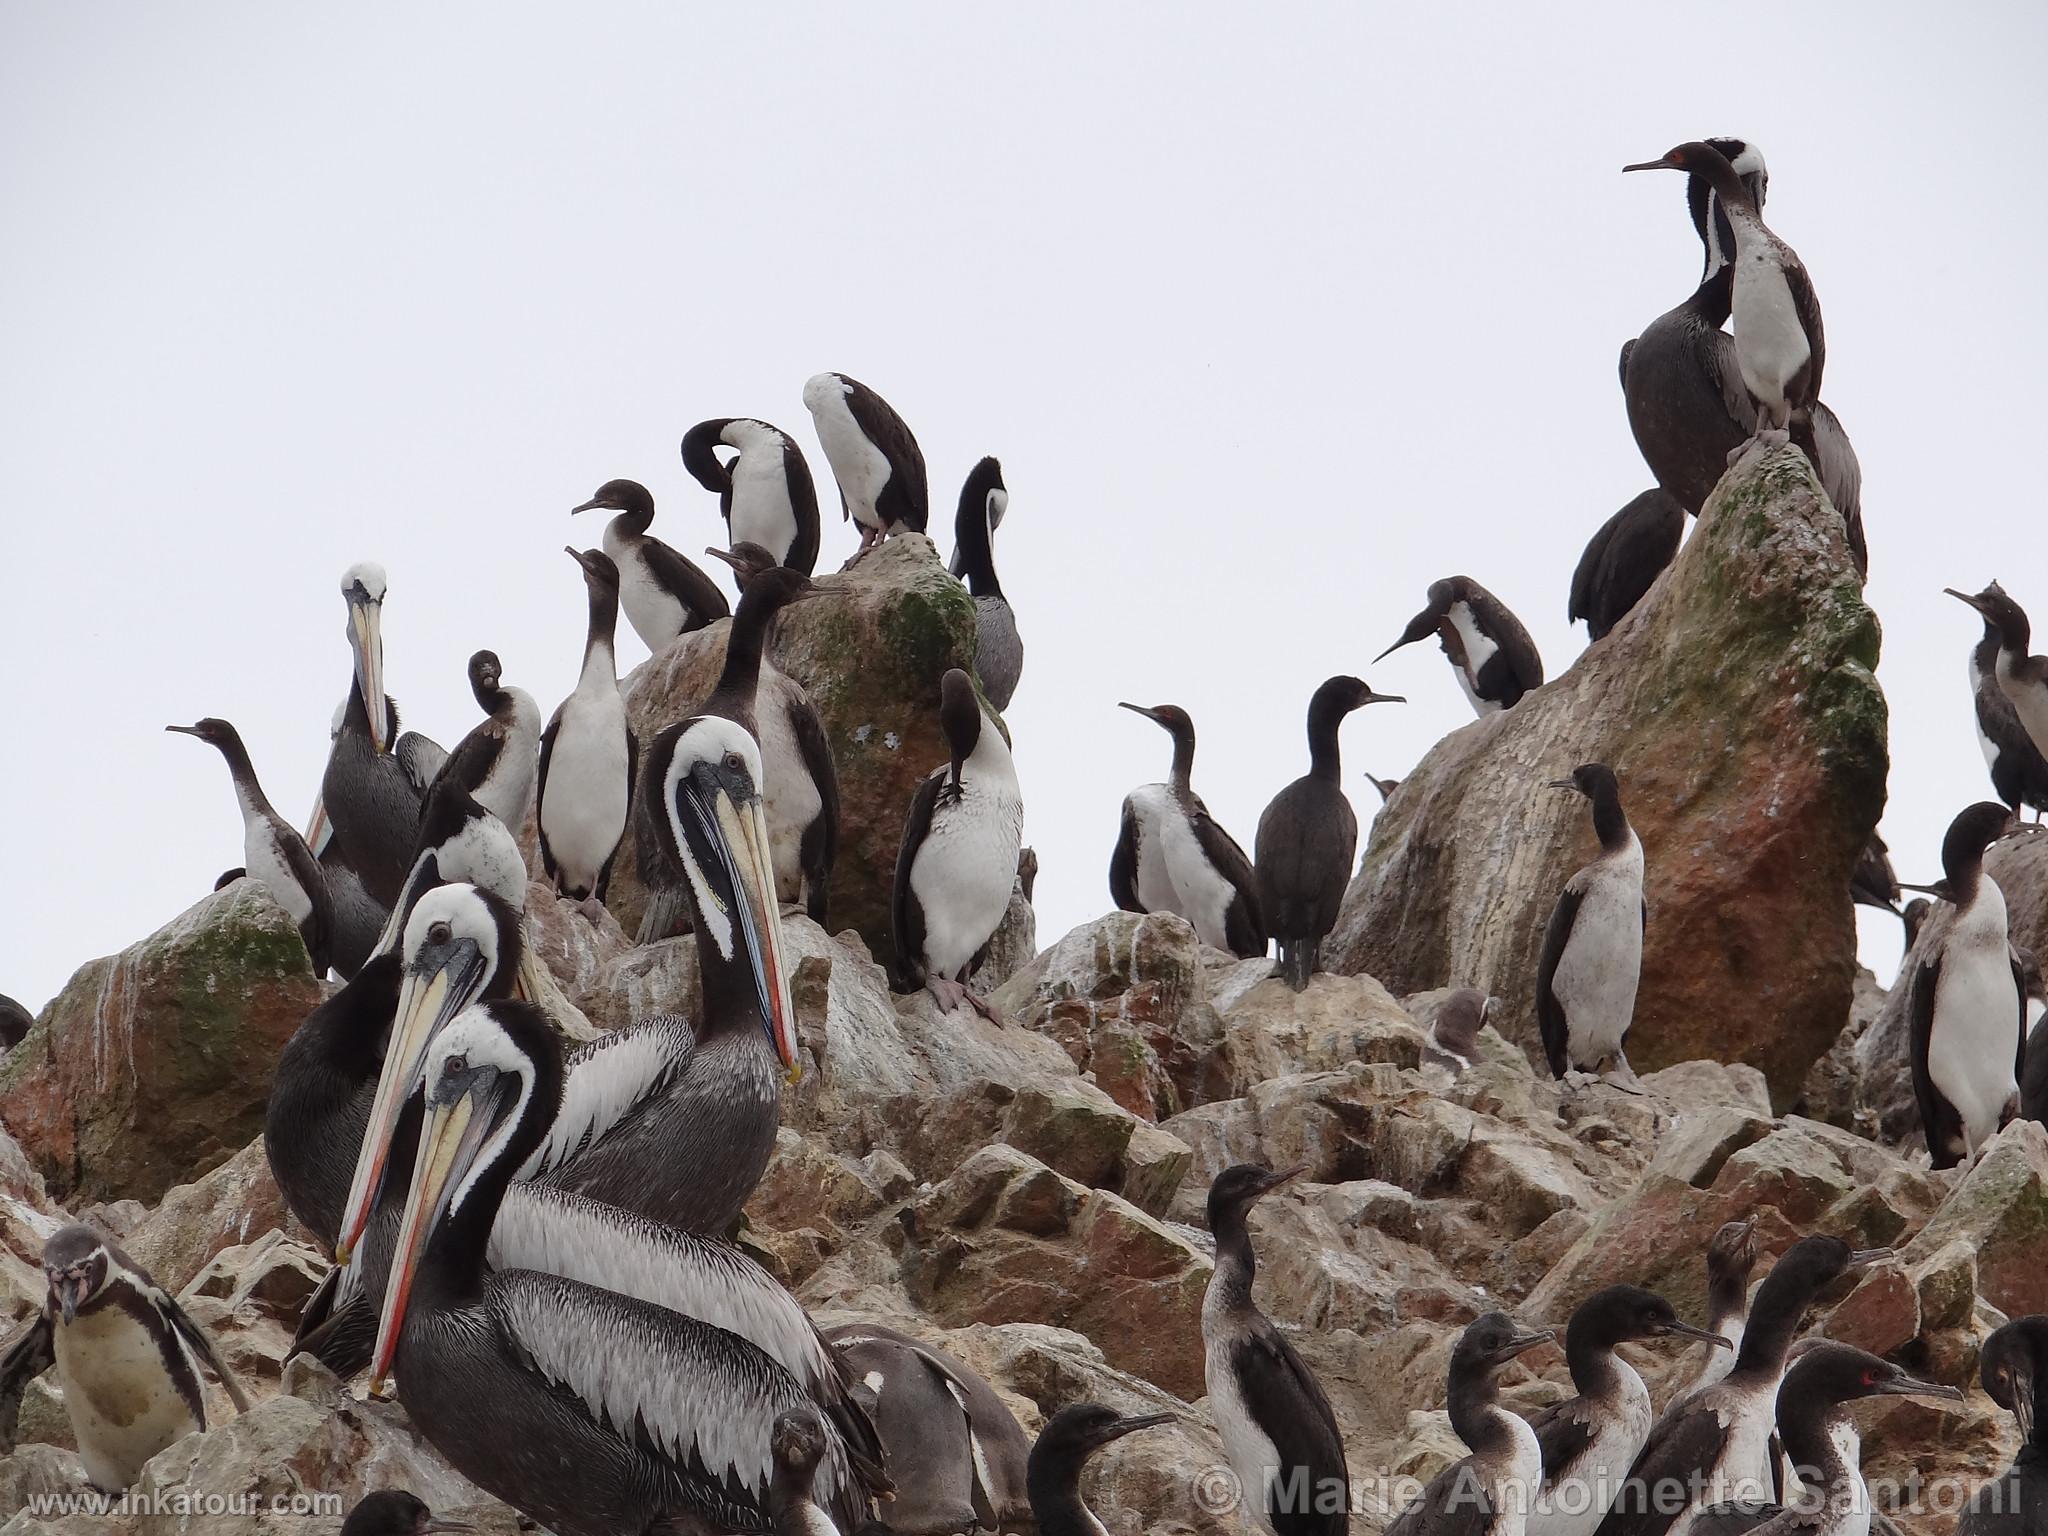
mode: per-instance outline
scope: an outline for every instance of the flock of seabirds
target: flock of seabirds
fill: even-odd
[[[244,821],[245,868],[296,920],[315,965],[346,979],[300,1026],[276,1068],[264,1140],[289,1209],[335,1258],[293,1347],[398,1394],[419,1432],[469,1479],[561,1536],[670,1531],[947,1532],[1033,1525],[1047,1536],[1100,1536],[1079,1479],[1096,1450],[1166,1419],[1070,1404],[1031,1443],[985,1379],[943,1351],[868,1323],[825,1330],[732,1239],[775,1146],[782,1084],[798,1067],[780,924],[785,906],[823,920],[840,804],[828,741],[801,682],[778,668],[770,641],[781,609],[814,598],[821,520],[797,443],[763,420],[704,421],[682,440],[687,470],[720,499],[739,596],[717,685],[694,713],[636,741],[614,662],[619,609],[654,653],[729,614],[717,584],[649,531],[655,508],[642,485],[615,479],[574,510],[610,512],[600,549],[574,549],[590,611],[581,677],[548,723],[487,650],[469,661],[482,721],[451,753],[401,726],[382,684],[382,569],[358,564],[342,579],[355,671],[306,836],[275,813],[231,724],[179,725],[226,756]],[[1697,1327],[1639,1287],[1605,1288],[1571,1314],[1562,1343],[1576,1395],[1526,1420],[1497,1401],[1502,1368],[1554,1335],[1490,1311],[1465,1328],[1449,1363],[1447,1405],[1470,1454],[1435,1478],[1389,1528],[1399,1536],[1690,1536],[1889,1529],[1864,1487],[1849,1405],[1872,1396],[1961,1397],[1847,1344],[1799,1337],[1809,1307],[1828,1284],[1881,1256],[1817,1234],[1796,1240],[1750,1293],[1759,1244],[1753,1221],[1724,1227],[1708,1248],[1710,1316]],[[1689,142],[1642,166],[1682,171],[1706,269],[1695,291],[1621,350],[1628,418],[1657,482],[1596,533],[1572,581],[1570,611],[1600,638],[1643,597],[1733,458],[1789,439],[1807,452],[1865,564],[1856,456],[1819,396],[1824,349],[1818,304],[1798,257],[1761,222],[1767,173],[1753,144]],[[1997,585],[1960,597],[1983,617],[1971,686],[1997,797],[1958,814],[1942,846],[1947,933],[1912,974],[1912,1073],[1934,1166],[1970,1161],[2015,1113],[2048,1117],[2048,1047],[2026,1049],[2042,986],[2012,945],[1985,849],[2048,801],[2048,659],[2027,656],[2027,617]],[[1207,944],[1249,957],[1277,948],[1288,985],[1307,987],[1353,866],[1357,822],[1339,782],[1338,726],[1351,711],[1389,697],[1345,676],[1316,688],[1307,716],[1311,769],[1273,799],[1248,859],[1191,789],[1194,725],[1179,707],[1129,705],[1172,736],[1170,777],[1128,796],[1109,876],[1120,907],[1182,914]],[[1023,801],[998,711],[1017,687],[1024,651],[992,557],[1008,494],[995,458],[977,463],[960,495],[953,566],[978,605],[977,678],[949,671],[933,704],[950,751],[914,795],[895,872],[893,982],[987,1011],[966,984],[1016,884]],[[122,1490],[156,1451],[204,1423],[202,1364],[242,1397],[202,1331],[109,1237],[71,1225],[47,1241],[47,1306],[0,1362],[8,1433],[28,1379],[54,1366],[92,1483]],[[1276,1536],[1347,1529],[1352,1499],[1336,1418],[1312,1371],[1254,1303],[1250,1207],[1299,1172],[1235,1165],[1207,1194],[1217,1264],[1201,1311],[1209,1407],[1252,1523]],[[1644,854],[1610,767],[1590,763],[1555,782],[1587,799],[1601,852],[1559,895],[1538,971],[1537,1008],[1546,1059],[1559,1079],[1635,1085],[1624,1051],[1642,962]],[[703,975],[699,1017],[658,1016],[569,1048],[549,1013],[558,995],[522,933],[528,874],[514,836],[532,807],[546,876],[566,899],[599,904],[627,836],[649,898],[643,943],[689,931]],[[910,429],[873,390],[828,372],[803,392],[860,550],[928,523],[927,471]],[[1982,1385],[2016,1419],[2023,1448],[2013,1468],[1975,1493],[1962,1533],[2048,1532],[2047,1317],[2004,1324],[1981,1351]],[[1479,714],[1512,708],[1543,676],[1527,630],[1476,581],[1440,580],[1393,648],[1436,635]],[[1705,1340],[1704,1365],[1659,1414],[1622,1344]],[[348,1518],[350,1536],[455,1530],[405,1491],[378,1491]],[[1433,1025],[1432,1048],[1455,1064],[1469,1056],[1489,1000],[1465,988]],[[1897,911],[1901,890],[1876,843],[1856,894]]]

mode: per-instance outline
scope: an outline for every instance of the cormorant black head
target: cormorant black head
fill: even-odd
[[[1717,1306],[1725,1300],[1739,1307],[1746,1299],[1749,1280],[1761,1251],[1757,1219],[1754,1215],[1723,1224],[1708,1245],[1706,1258],[1710,1306]]]
[[[754,577],[779,565],[773,553],[763,546],[753,541],[739,541],[726,550],[707,546],[706,554],[730,566],[735,571],[736,583],[743,595]]]
[[[1906,948],[1910,951],[1917,942],[1920,931],[1932,909],[1932,902],[1924,897],[1917,897],[1904,906],[1901,915],[1904,926]]]
[[[957,515],[962,521],[977,520],[985,530],[992,530],[1001,520],[1007,508],[1007,491],[999,460],[993,456],[984,456],[971,469],[963,484]]]
[[[762,622],[789,604],[819,595],[819,590],[807,575],[792,568],[774,563],[771,558],[768,567],[754,572],[742,581],[742,594],[735,615],[735,627],[746,621]],[[760,549],[758,544],[744,547]]]
[[[565,550],[582,568],[586,585],[594,600],[602,596],[608,596],[616,603],[620,580],[617,566],[602,550],[594,549],[580,551],[571,546],[565,546]]]
[[[1172,1413],[1127,1416],[1099,1403],[1078,1403],[1061,1408],[1043,1427],[1030,1453],[1026,1478],[1035,1490],[1056,1480],[1063,1491],[1074,1487],[1084,1463],[1105,1446],[1132,1433],[1174,1421]]]
[[[1454,990],[1441,1001],[1431,1023],[1431,1031],[1440,1048],[1466,1058],[1476,1054],[1478,1036],[1486,1021],[1495,999],[1476,988],[1465,987]]]
[[[1196,739],[1192,720],[1186,710],[1177,705],[1165,704],[1148,707],[1121,701],[1118,706],[1153,721],[1169,733],[1174,747],[1171,774],[1173,781],[1184,786],[1191,773]]]
[[[1568,1348],[1580,1347],[1582,1340],[1609,1348],[1619,1343],[1678,1336],[1725,1347],[1728,1342],[1715,1332],[1683,1322],[1666,1299],[1638,1286],[1620,1284],[1596,1292],[1575,1309],[1568,1327]]]
[[[952,769],[952,782],[957,786],[960,768],[976,749],[983,723],[981,708],[972,680],[964,670],[953,668],[944,673],[941,685],[940,721],[948,743]]]
[[[445,1533],[470,1532],[476,1527],[468,1522],[436,1518],[426,1504],[408,1491],[392,1489],[380,1489],[367,1494],[350,1513],[342,1525],[339,1536],[441,1536]]]
[[[1306,1165],[1298,1165],[1276,1173],[1252,1164],[1237,1164],[1225,1169],[1213,1182],[1207,1198],[1207,1216],[1212,1233],[1235,1220],[1240,1222],[1248,1210],[1262,1196],[1306,1171]]]
[[[1433,582],[1428,589],[1426,606],[1409,621],[1400,638],[1374,659],[1375,662],[1402,647],[1441,632],[1453,605],[1461,600],[1468,601],[1473,583],[1469,577],[1455,576]],[[1456,637],[1452,636],[1449,643],[1456,643]]]
[[[1810,1305],[1819,1293],[1843,1274],[1892,1257],[1890,1248],[1855,1250],[1839,1238],[1816,1234],[1801,1238],[1781,1253],[1757,1291],[1735,1369],[1777,1376]]]
[[[165,727],[167,732],[191,735],[224,751],[241,749],[242,744],[236,729],[229,721],[207,716],[189,726],[171,725]]]
[[[1820,1340],[1807,1347],[1787,1372],[1780,1393],[1781,1404],[1803,1399],[1809,1403],[1835,1405],[1883,1395],[1912,1396],[1960,1402],[1964,1394],[1954,1387],[1915,1378],[1896,1365],[1856,1347],[1836,1341]]]
[[[1489,1377],[1518,1356],[1553,1340],[1554,1334],[1548,1330],[1523,1330],[1505,1313],[1494,1311],[1483,1314],[1467,1327],[1453,1350],[1451,1368],[1452,1378],[1484,1376]]]
[[[1705,252],[1705,276],[1710,276],[1718,269],[1732,263],[1735,250],[1732,230],[1709,183],[1696,173],[1688,178],[1687,199],[1692,221]],[[1756,207],[1760,210],[1767,197],[1768,174],[1760,149],[1744,140],[1735,138],[1712,138],[1702,141],[1722,153],[1745,184]]]
[[[34,1023],[34,1017],[27,1008],[12,997],[0,994],[0,1049],[10,1049],[24,1038]]]
[[[779,1474],[789,1473],[795,1487],[807,1489],[826,1448],[826,1439],[824,1425],[816,1410],[807,1404],[784,1411],[776,1420],[771,1431],[770,1449]]]
[[[488,713],[494,710],[500,687],[502,672],[501,664],[496,654],[488,650],[479,650],[469,659],[467,671],[473,694],[480,707]]]
[[[732,482],[729,462],[720,458],[714,449],[724,443],[724,431],[738,418],[715,418],[697,423],[687,431],[681,443],[681,457],[686,470],[706,489],[723,497],[731,493]]]
[[[1319,719],[1336,720],[1368,704],[1379,702],[1405,702],[1405,697],[1378,694],[1361,679],[1353,676],[1342,675],[1329,678],[1314,691],[1309,708],[1309,717],[1312,729]]]
[[[1625,845],[1628,834],[1628,826],[1619,795],[1618,780],[1612,769],[1603,763],[1594,762],[1578,766],[1569,778],[1549,781],[1549,788],[1575,791],[1585,796],[1592,804],[1595,828],[1603,849],[1612,849]]]
[[[1945,587],[1945,592],[1973,608],[1998,631],[2002,650],[2024,656],[2030,643],[2030,626],[2026,613],[1995,580],[1979,593],[1969,594]]]
[[[640,516],[651,522],[654,507],[651,495],[643,485],[630,480],[616,479],[604,483],[590,499],[572,508],[571,515],[590,510],[608,510]]]
[[[987,455],[974,466],[963,483],[955,519],[955,549],[949,568],[966,582],[972,595],[978,598],[1002,595],[993,560],[993,532],[1007,509],[1007,491],[998,459]]]
[[[1691,141],[1674,147],[1655,160],[1624,165],[1623,172],[1653,169],[1675,169],[1705,181],[1710,189],[1731,207],[1757,215],[1760,207],[1751,185],[1737,172],[1721,149],[1710,141]]]
[[[1997,1328],[1985,1341],[1980,1358],[1980,1377],[1985,1391],[1998,1405],[2014,1414],[2023,1445],[2035,1444],[2038,1403],[2048,1392],[2048,1382],[2042,1378],[2048,1373],[2048,1318],[2037,1314],[2014,1319]]]
[[[110,1245],[101,1233],[81,1224],[63,1226],[48,1239],[41,1258],[48,1289],[48,1310],[60,1315],[65,1325],[74,1322],[79,1310],[98,1295],[107,1282],[111,1263]]]
[[[2006,805],[1986,801],[1972,804],[1956,815],[1944,836],[1942,852],[1944,879],[1935,887],[1906,887],[1917,890],[1926,890],[1950,900],[1964,900],[1975,886],[1986,850],[2003,836],[2023,826]]]

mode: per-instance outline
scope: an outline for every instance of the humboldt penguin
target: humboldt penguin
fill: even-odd
[[[821,528],[814,483],[805,458],[793,439],[771,424],[752,418],[720,418],[697,423],[685,436],[680,449],[685,467],[700,484],[720,497],[720,510],[728,525],[730,547],[752,542],[766,549],[773,562],[808,575],[813,572],[819,551]],[[732,458],[723,460],[715,450],[721,446],[737,450]]]
[[[1944,591],[1975,609],[1998,633],[1998,647],[1992,670],[1997,683],[2037,753],[2048,754],[2048,656],[2029,656],[2030,624],[2025,611],[1995,581],[1974,596],[1951,588]]]
[[[1255,836],[1255,870],[1267,931],[1280,947],[1282,972],[1293,991],[1303,992],[1319,967],[1319,944],[1334,926],[1353,863],[1357,832],[1356,816],[1341,788],[1338,732],[1343,719],[1354,710],[1375,702],[1406,702],[1398,696],[1378,695],[1357,677],[1336,676],[1319,685],[1306,713],[1311,770],[1278,793],[1262,814]]]
[[[1571,579],[1567,620],[1586,622],[1591,641],[1602,639],[1638,604],[1677,553],[1684,534],[1685,507],[1660,487],[1639,494],[1603,524],[1587,544]]]
[[[1435,633],[1474,711],[1480,718],[1512,707],[1544,681],[1541,659],[1525,627],[1499,599],[1470,577],[1454,576],[1430,584],[1426,606],[1409,623],[1398,640],[1374,660]]]
[[[538,776],[537,832],[545,870],[560,893],[576,900],[603,902],[615,854],[626,829],[638,757],[638,741],[628,722],[625,701],[617,680],[614,644],[619,600],[619,570],[611,558],[598,551],[568,550],[583,571],[589,608],[585,655],[576,689],[555,711],[541,737]]]
[[[536,702],[526,690],[503,685],[500,658],[486,649],[471,655],[467,671],[474,697],[487,718],[469,732],[455,748],[435,780],[451,779],[515,834],[523,823],[534,788],[542,723]]]
[[[821,719],[804,686],[777,667],[767,653],[770,634],[778,615],[791,604],[818,596],[819,589],[800,571],[770,564],[764,567],[746,554],[709,551],[741,572],[742,595],[726,639],[721,676],[696,713],[719,716],[741,725],[758,743],[765,776],[764,791],[778,900],[804,909],[821,927],[827,923],[828,888],[837,849],[840,807],[835,763]],[[658,856],[651,818],[664,814],[658,798],[642,793],[643,816],[635,828],[642,882],[650,891],[640,935],[642,944],[666,938],[675,930],[681,896],[675,888],[681,872],[667,870]],[[765,554],[756,544],[740,547]]]
[[[956,515],[954,564],[976,604],[978,639],[974,669],[992,709],[1007,710],[1020,678],[1025,654],[1013,611],[997,577],[993,556],[993,532],[1008,502],[999,460],[991,456],[980,459],[964,482]]]
[[[994,1020],[992,1007],[964,985],[1004,918],[1017,877],[1024,806],[1010,749],[997,725],[983,712],[968,674],[955,667],[942,676],[940,721],[949,746],[949,762],[926,776],[914,794],[900,846],[893,888],[892,925],[898,963],[897,984],[904,990],[928,989],[945,1011],[965,1002]]]
[[[1824,332],[1819,304],[1810,279],[1796,253],[1762,223],[1759,199],[1721,150],[1702,140],[1678,145],[1657,160],[1625,166],[1624,171],[1667,168],[1702,177],[1717,197],[1732,230],[1734,246],[1731,301],[1735,356],[1742,381],[1757,409],[1757,436],[1773,442],[1785,442],[1794,423],[1809,431],[1812,408],[1819,395],[1825,360]]]
[[[1682,1536],[1703,1508],[1732,1500],[1767,1497],[1776,1480],[1771,1447],[1780,1379],[1805,1314],[1823,1288],[1843,1274],[1891,1256],[1888,1249],[1854,1251],[1836,1237],[1813,1235],[1798,1240],[1780,1256],[1759,1288],[1732,1370],[1725,1379],[1685,1396],[1665,1410],[1599,1529],[1602,1536]],[[1657,1489],[1690,1488],[1691,1498],[1679,1507]]]
[[[1206,1387],[1212,1419],[1241,1492],[1243,1512],[1270,1536],[1333,1536],[1348,1529],[1350,1490],[1343,1445],[1328,1399],[1313,1373],[1251,1297],[1257,1262],[1246,1218],[1255,1201],[1305,1170],[1300,1166],[1277,1173],[1239,1163],[1218,1174],[1207,1196],[1207,1217],[1215,1241],[1215,1267],[1204,1297],[1201,1318]]]
[[[705,572],[647,531],[655,513],[652,497],[644,486],[629,480],[607,481],[591,499],[571,509],[571,516],[590,510],[612,510],[619,513],[607,523],[602,542],[604,552],[616,569],[617,598],[633,628],[652,654],[658,655],[681,635],[698,630],[730,613],[723,594]]]
[[[1908,1001],[1910,1063],[1917,1107],[1934,1169],[1974,1162],[1979,1151],[2018,1112],[2027,1020],[2026,993],[2021,965],[2010,944],[2006,904],[2000,887],[1983,869],[1985,850],[2015,823],[2007,806],[1982,801],[1957,814],[1943,838],[1944,879],[1932,891],[1957,909],[1940,941],[1914,968]]]
[[[338,1536],[446,1536],[476,1531],[476,1527],[469,1522],[435,1517],[430,1507],[407,1490],[379,1489],[366,1494],[344,1520]]]
[[[1726,1342],[1727,1348],[1708,1348],[1686,1391],[1693,1391],[1719,1382],[1731,1372],[1742,1342],[1747,1317],[1750,1281],[1760,1252],[1757,1218],[1753,1216],[1723,1224],[1708,1245],[1706,1257],[1709,1330]]]
[[[1574,1310],[1566,1332],[1565,1355],[1576,1395],[1545,1409],[1530,1421],[1541,1451],[1542,1487],[1529,1511],[1526,1536],[1592,1536],[1652,1430],[1650,1394],[1639,1373],[1617,1350],[1624,1343],[1670,1338],[1703,1339],[1719,1353],[1733,1355],[1729,1341],[1719,1333],[1684,1323],[1664,1297],[1625,1283],[1596,1292]]]
[[[923,533],[929,522],[929,496],[925,460],[912,432],[892,407],[871,389],[841,373],[821,373],[808,380],[802,393],[841,496],[843,515],[860,525],[861,543],[849,566],[898,528]]]
[[[1707,1507],[1690,1525],[1692,1536],[1863,1536],[1873,1529],[1872,1499],[1853,1454],[1844,1453],[1861,1443],[1846,1415],[1847,1405],[1876,1396],[1908,1396],[1960,1405],[1964,1395],[1956,1388],[1914,1378],[1892,1363],[1845,1343],[1823,1340],[1809,1347],[1786,1373],[1776,1401],[1776,1424],[1786,1455],[1801,1472],[1802,1498],[1784,1506],[1753,1499]]]
[[[109,1237],[83,1225],[61,1226],[47,1239],[41,1260],[47,1291],[41,1314],[0,1359],[0,1441],[13,1448],[22,1394],[28,1382],[54,1366],[86,1476],[103,1493],[116,1496],[132,1485],[149,1459],[184,1435],[207,1428],[201,1366],[214,1372],[239,1413],[249,1411],[247,1397],[208,1339],[176,1301]]]
[[[1997,671],[2002,642],[2000,627],[1984,614],[1981,638],[1971,651],[1968,674],[1979,742],[1998,798],[2016,812],[2030,806],[2039,818],[2048,808],[2048,760],[2034,743],[2000,683]],[[1991,600],[2004,596],[2003,589],[1995,582],[1978,597]],[[2020,640],[2019,650],[2023,655],[2027,641]]]
[[[244,874],[261,882],[297,926],[316,976],[324,975],[330,963],[328,944],[332,915],[325,874],[300,834],[276,813],[261,788],[243,742],[233,724],[210,716],[190,726],[166,726],[168,732],[192,735],[218,749],[229,768],[244,827]]]
[[[1106,1527],[1088,1508],[1081,1494],[1080,1479],[1087,1462],[1104,1447],[1129,1434],[1174,1421],[1173,1413],[1126,1416],[1098,1403],[1080,1403],[1064,1406],[1046,1423],[1032,1449],[1029,1465],[1030,1503],[1039,1536],[1100,1536]]]
[[[1446,1401],[1452,1426],[1471,1453],[1441,1470],[1386,1531],[1386,1536],[1518,1536],[1526,1528],[1544,1470],[1543,1454],[1531,1425],[1498,1403],[1499,1373],[1515,1358],[1554,1339],[1548,1330],[1524,1331],[1504,1312],[1486,1312],[1467,1326],[1452,1353]]]
[[[1429,1023],[1422,1054],[1423,1063],[1447,1068],[1454,1076],[1470,1068],[1478,1058],[1478,1038],[1498,1000],[1475,988],[1466,987],[1453,990],[1438,1004]]]
[[[2029,1315],[2004,1323],[1985,1339],[1980,1356],[1980,1377],[1984,1390],[1998,1406],[2012,1413],[2020,1442],[2014,1462],[2001,1476],[1974,1491],[1954,1536],[2048,1536],[2048,1426],[2039,1419],[2042,1402],[2048,1399],[2048,1317]]]
[[[860,1390],[871,1395],[870,1411],[897,1494],[886,1509],[885,1529],[901,1536],[948,1536],[976,1525],[987,1531],[1011,1531],[1031,1516],[1027,1469],[1033,1445],[1001,1398],[984,1378],[949,1353],[879,1324],[857,1323],[829,1329],[824,1333]]]
[[[1536,1010],[1547,1061],[1556,1079],[1598,1071],[1611,1062],[1614,1081],[1631,1088],[1636,1081],[1624,1050],[1638,988],[1647,911],[1643,893],[1644,851],[1622,808],[1616,776],[1605,764],[1589,763],[1577,768],[1570,779],[1552,781],[1549,787],[1578,792],[1590,801],[1601,854],[1568,879],[1549,922],[1536,978]]]
[[[1123,702],[1119,706],[1155,722],[1170,734],[1174,746],[1168,781],[1138,787],[1124,798],[1120,833],[1110,865],[1110,889],[1119,909],[1132,912],[1172,912],[1188,920],[1202,943],[1247,959],[1267,953],[1268,941],[1253,866],[1240,847],[1212,818],[1190,783],[1196,736],[1189,713],[1176,705],[1141,706]]]

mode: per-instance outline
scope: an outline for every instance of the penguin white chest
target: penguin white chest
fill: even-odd
[[[1970,1149],[1981,1147],[1997,1130],[2005,1108],[2017,1093],[2016,1068],[2023,1007],[2011,966],[2005,904],[1996,883],[1985,874],[1970,905],[1958,914],[1944,943],[1928,1048],[1928,1074],[1938,1092],[1959,1114]]]
[[[1643,852],[1632,831],[1627,849],[1604,857],[1575,876],[1582,897],[1553,979],[1553,989],[1567,1016],[1569,1057],[1575,1066],[1591,1067],[1620,1047],[1631,1023],[1640,977],[1643,940]]]
[[[1475,711],[1481,717],[1501,710],[1501,703],[1483,698],[1478,691],[1478,678],[1481,671],[1499,649],[1495,641],[1481,629],[1467,603],[1460,601],[1451,605],[1447,619],[1457,632],[1464,658],[1462,664],[1453,664],[1461,687]]]
[[[602,546],[619,571],[619,603],[636,634],[654,655],[659,653],[680,634],[687,617],[682,601],[655,581],[635,542],[608,524]]]
[[[1772,254],[1764,249],[1745,250],[1738,258],[1733,282],[1732,313],[1738,363],[1745,385],[1762,404],[1776,406],[1784,403],[1786,386],[1811,358],[1811,347],[1797,313],[1786,274]]]
[[[1167,784],[1144,785],[1129,796],[1139,829],[1137,883],[1139,899],[1149,912],[1173,912],[1188,920],[1206,946],[1228,950],[1227,912],[1237,893],[1207,859],[1185,811]]]
[[[52,1342],[66,1407],[88,1477],[100,1488],[116,1491],[130,1487],[148,1459],[182,1436],[202,1427],[168,1368],[157,1335],[117,1304],[110,1303],[80,1313],[72,1324],[55,1324]],[[175,1345],[182,1369],[192,1370],[182,1343]]]
[[[566,887],[589,892],[624,831],[629,797],[625,704],[615,685],[577,691],[563,706],[537,819]]]
[[[972,760],[963,768],[960,797],[936,805],[928,833],[913,860],[910,880],[923,913],[925,960],[932,975],[956,978],[993,934],[1005,914],[1015,881],[1024,809],[1013,776],[977,773]]]

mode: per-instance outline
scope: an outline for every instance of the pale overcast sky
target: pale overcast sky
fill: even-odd
[[[388,566],[387,679],[409,722],[451,744],[474,720],[463,662],[487,645],[548,711],[574,682],[584,614],[565,510],[617,475],[654,489],[660,535],[689,553],[720,536],[714,501],[683,474],[676,444],[698,418],[755,413],[795,432],[837,511],[799,390],[820,369],[852,372],[895,403],[925,447],[939,526],[977,456],[999,454],[1012,492],[997,557],[1029,650],[1014,727],[1045,942],[1110,906],[1105,877],[1123,793],[1164,773],[1167,738],[1115,701],[1180,702],[1198,722],[1197,789],[1247,847],[1263,804],[1305,765],[1302,710],[1324,675],[1355,671],[1412,702],[1366,711],[1344,731],[1346,782],[1364,819],[1377,803],[1362,774],[1400,775],[1470,710],[1433,645],[1369,666],[1439,575],[1471,573],[1524,617],[1555,676],[1584,644],[1563,622],[1569,574],[1587,535],[1650,480],[1629,435],[1615,372],[1618,345],[1692,289],[1700,262],[1677,177],[1621,177],[1619,167],[1706,133],[1751,137],[1769,157],[1771,225],[1805,257],[1828,318],[1827,394],[1860,453],[1895,756],[1885,830],[1905,878],[1932,879],[1947,818],[1988,791],[1963,678],[1978,621],[1939,590],[1999,578],[2048,621],[2048,567],[2031,544],[2044,334],[2041,7],[1803,6],[1733,20],[1646,6],[837,6],[26,6],[0,12],[0,501],[7,515],[0,988],[39,1008],[79,963],[146,935],[241,860],[239,824],[218,756],[161,728],[213,712],[234,719],[287,819],[309,809],[349,666],[337,575],[364,557]],[[1866,916],[1865,953],[1889,978],[1898,926]],[[855,538],[834,516],[820,564],[836,566]]]

